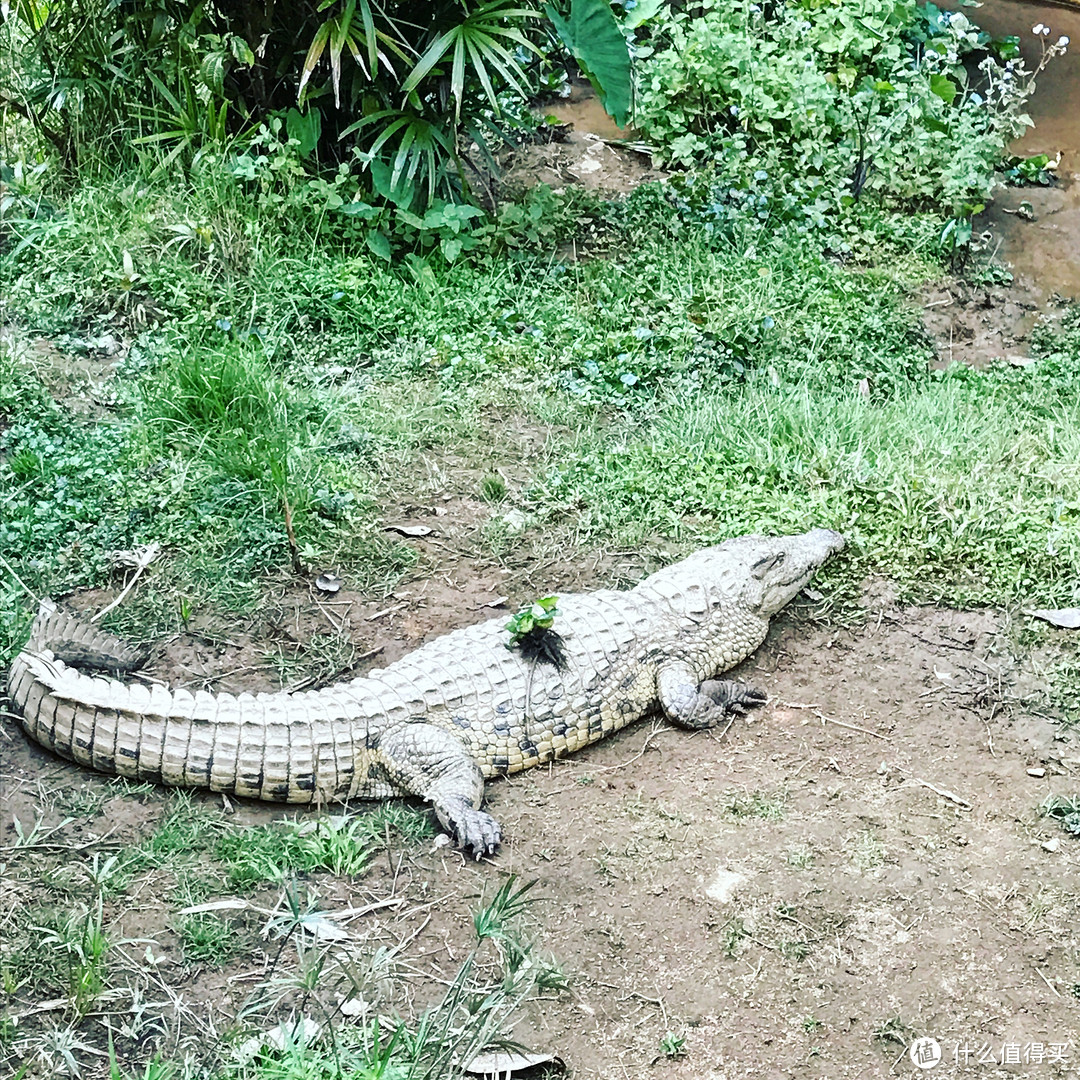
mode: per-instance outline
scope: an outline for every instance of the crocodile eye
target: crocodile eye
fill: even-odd
[[[766,556],[753,565],[751,569],[753,576],[759,580],[763,578],[772,570],[783,563],[784,559],[784,552],[780,552]]]

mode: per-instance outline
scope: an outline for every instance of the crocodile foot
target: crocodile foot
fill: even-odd
[[[484,811],[474,808],[463,798],[436,808],[441,822],[453,836],[458,846],[466,850],[470,850],[476,860],[485,855],[493,854],[499,846],[501,838],[501,829],[497,821]]]
[[[758,707],[767,703],[768,697],[766,693],[749,685],[727,680],[710,680],[700,684],[699,693],[709,698],[723,709],[726,715],[744,716],[750,708]]]

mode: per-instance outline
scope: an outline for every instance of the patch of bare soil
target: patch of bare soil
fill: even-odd
[[[410,974],[397,1004],[430,1001],[469,946],[471,907],[512,873],[537,880],[536,933],[572,979],[572,990],[535,1004],[515,1033],[525,1044],[562,1055],[575,1077],[861,1078],[916,1074],[904,1047],[918,1034],[940,1041],[950,1076],[1068,1077],[1080,1068],[1076,994],[1080,978],[1080,845],[1036,812],[1046,795],[1076,793],[1080,768],[1079,750],[1029,702],[1035,683],[1008,651],[1007,621],[996,613],[893,607],[885,598],[858,629],[827,628],[790,615],[778,619],[765,645],[736,675],[769,691],[770,705],[726,731],[696,734],[644,724],[552,766],[488,785],[490,809],[503,823],[507,842],[499,857],[476,864],[447,849],[393,851],[360,880],[318,879],[325,909],[391,902],[347,924],[366,949],[407,941]],[[9,725],[0,754],[6,843],[13,843],[12,819],[60,829],[43,842],[106,852],[149,833],[161,815],[163,794],[123,799],[106,780],[50,756]],[[331,622],[344,624],[358,653],[384,648],[370,663],[383,663],[435,633],[491,614],[484,606],[506,587],[487,572],[450,562],[381,604],[346,595]],[[152,939],[156,977],[172,986],[182,1006],[223,1023],[270,961],[259,948],[221,970],[183,962],[168,923],[173,907],[150,882],[106,911],[113,937]],[[217,688],[268,686],[267,672],[228,673],[245,655],[190,635],[169,645],[163,665]],[[302,639],[326,619],[325,601],[292,593],[238,647],[259,651],[273,627]],[[561,587],[594,587],[633,573],[627,560],[609,555],[581,568],[566,560],[543,574]],[[279,806],[236,805],[233,821],[254,825],[292,813]],[[23,883],[8,893],[0,918],[34,899],[35,887]],[[659,1046],[668,1033],[684,1040],[684,1058],[665,1058]],[[220,808],[220,797],[199,793],[196,803]]]
[[[551,142],[530,144],[510,150],[501,162],[503,172],[501,184],[509,190],[526,189],[542,182],[557,190],[574,185],[609,194],[626,194],[643,182],[663,179],[666,174],[652,166],[651,157],[644,149],[631,149],[636,143],[631,129],[620,128],[606,113],[590,87],[575,86],[569,99],[543,106],[538,112],[557,121],[556,137]]]
[[[61,402],[76,416],[96,418],[107,415],[115,404],[110,382],[117,362],[124,356],[125,348],[118,335],[107,330],[85,338],[69,338],[68,348],[61,349],[44,337],[29,339],[8,327],[0,327],[0,342],[6,347],[18,351],[21,357],[27,360],[56,401]]]
[[[961,280],[951,279],[923,289],[920,297],[923,307],[923,325],[935,344],[937,356],[932,365],[940,370],[956,363],[983,369],[995,361],[1005,361],[1022,366],[1031,362],[1028,339],[1031,331],[1044,317],[1044,305],[1040,294],[1017,283],[1010,286],[976,286]]]

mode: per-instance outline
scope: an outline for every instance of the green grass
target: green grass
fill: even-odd
[[[361,874],[373,855],[384,847],[392,834],[407,843],[415,844],[433,835],[430,816],[402,803],[385,802],[363,813],[282,822],[239,830],[231,830],[220,836],[214,847],[215,857],[223,864],[230,888],[247,889],[266,882],[278,882],[291,875],[327,871],[344,877]]]
[[[854,584],[871,572],[894,578],[909,598],[959,604],[1036,602],[1053,606],[1076,600],[1080,568],[1080,501],[1076,500],[1080,453],[1080,361],[1067,394],[1050,384],[1051,360],[1026,370],[1023,384],[1007,373],[953,370],[876,405],[848,388],[828,393],[756,380],[734,392],[668,399],[652,418],[583,436],[571,460],[536,482],[531,496],[551,516],[572,514],[586,536],[610,536],[618,546],[638,544],[658,536],[694,545],[749,531],[796,531],[824,525],[844,532],[853,544],[839,572]]]
[[[223,828],[222,814],[195,805],[191,792],[185,790],[171,791],[159,822],[148,838],[135,849],[129,860],[132,869],[139,871],[146,869],[175,869],[184,863],[199,859]]]
[[[73,587],[106,585],[113,579],[112,552],[154,542],[166,549],[167,558],[156,563],[136,599],[108,623],[119,632],[148,637],[179,629],[179,596],[191,610],[244,610],[259,598],[259,578],[291,563],[284,507],[290,510],[300,557],[312,560],[347,549],[338,564],[352,569],[355,583],[374,588],[393,583],[416,559],[412,550],[368,530],[374,475],[367,446],[358,453],[344,437],[371,405],[338,401],[276,378],[255,347],[231,340],[185,354],[173,334],[133,349],[113,381],[127,397],[109,415],[92,419],[75,415],[51,398],[28,357],[0,350],[4,363],[18,376],[18,395],[0,418],[0,550],[25,587],[39,594],[57,594]],[[8,569],[0,565],[0,655],[6,656],[25,633],[33,605]]]
[[[815,854],[813,850],[810,846],[804,844],[802,845],[796,845],[788,849],[785,857],[788,865],[797,869],[807,869],[814,865],[815,858]]]
[[[27,360],[4,354],[0,442],[1,544],[31,589],[49,591],[110,581],[109,551],[154,541],[169,552],[114,627],[150,635],[176,628],[180,596],[191,610],[247,609],[259,598],[259,577],[288,568],[291,553],[284,517],[289,506],[302,559],[313,565],[349,557],[373,588],[390,586],[416,556],[370,530],[379,505],[429,448],[466,446],[487,469],[475,491],[493,505],[505,498],[505,484],[480,446],[499,431],[482,417],[492,404],[552,432],[527,492],[543,529],[562,527],[589,543],[662,541],[686,548],[741,531],[832,525],[852,537],[851,554],[837,573],[851,586],[869,572],[893,576],[909,597],[955,603],[1066,602],[1074,594],[1080,560],[1080,509],[1075,499],[1080,338],[1075,318],[1040,343],[1045,359],[1025,371],[928,374],[930,349],[905,298],[909,285],[934,273],[933,265],[888,245],[889,267],[844,268],[820,257],[804,239],[782,229],[749,229],[724,242],[664,234],[644,192],[608,231],[611,257],[566,265],[545,253],[437,267],[415,278],[325,238],[301,251],[292,225],[250,220],[229,179],[210,171],[187,187],[108,179],[70,192],[63,216],[13,225],[34,242],[0,261],[4,284],[29,328],[90,330],[106,311],[154,310],[110,384],[118,404],[104,417],[75,418],[51,397]],[[4,652],[24,631],[29,606],[5,576]],[[172,242],[182,222],[213,226],[216,248]],[[494,523],[482,534],[496,556],[513,544]],[[607,211],[579,204],[571,213],[594,223]]]
[[[786,815],[787,810],[786,806],[787,796],[786,792],[769,793],[757,791],[742,795],[734,795],[727,804],[726,811],[731,817],[737,820],[749,818],[755,818],[771,822],[781,821]]]
[[[343,877],[362,874],[374,854],[385,848],[392,838],[413,846],[434,835],[430,814],[401,802],[386,801],[359,812],[278,821],[268,825],[233,827],[223,812],[196,805],[189,791],[172,791],[156,826],[145,840],[109,859],[99,874],[98,890],[111,896],[126,890],[135,876],[154,870],[169,873],[177,882],[176,897],[180,907],[204,901],[224,887],[228,890],[248,890],[266,883],[278,883],[297,875],[327,872]]]
[[[865,873],[878,868],[884,864],[886,856],[885,846],[870,830],[865,830],[847,839],[845,846],[852,862],[859,871]]]
[[[247,943],[239,938],[234,927],[226,920],[208,912],[189,915],[177,920],[177,933],[185,960],[194,963],[206,963],[212,966],[222,966],[247,947]]]

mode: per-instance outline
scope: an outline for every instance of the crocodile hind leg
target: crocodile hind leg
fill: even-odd
[[[413,721],[382,733],[378,749],[390,781],[404,793],[416,796],[431,803],[441,824],[461,848],[470,850],[476,859],[496,851],[501,838],[501,830],[496,820],[480,809],[483,800],[484,780],[479,765],[460,741],[447,731],[428,723]]]
[[[727,680],[710,680],[698,686],[693,668],[683,661],[669,661],[660,668],[657,678],[658,695],[665,714],[671,722],[688,729],[705,729],[716,725],[734,715],[745,715],[748,709],[765,703],[767,696],[761,691],[744,684]]]

